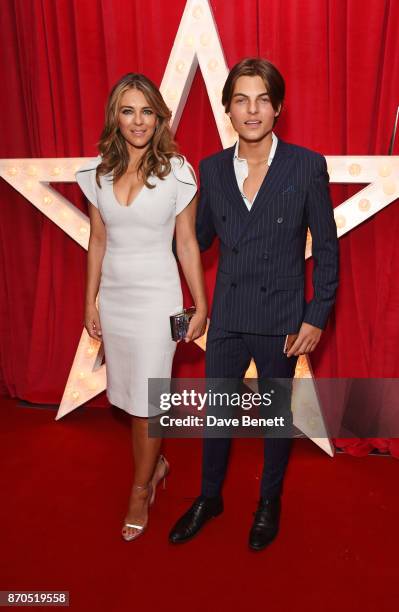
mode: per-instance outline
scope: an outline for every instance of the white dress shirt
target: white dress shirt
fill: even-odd
[[[244,192],[243,185],[249,173],[247,160],[238,156],[239,141],[237,141],[235,146],[234,155],[233,162],[234,160],[234,169],[238,185],[239,188],[244,201],[249,211],[253,203],[258,193],[258,191],[255,195],[252,202],[247,198]],[[269,155],[267,163],[270,168],[271,163],[274,157],[278,142],[277,136],[272,131],[272,144]]]

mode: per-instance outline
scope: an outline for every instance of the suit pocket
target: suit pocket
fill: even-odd
[[[283,290],[295,290],[304,289],[304,276],[294,276],[290,277],[278,277],[274,282],[276,289]]]

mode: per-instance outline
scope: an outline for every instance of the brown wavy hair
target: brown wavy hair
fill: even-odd
[[[149,188],[156,187],[148,182],[149,176],[154,175],[163,180],[171,171],[170,157],[178,156],[183,162],[182,156],[178,154],[177,145],[173,138],[169,124],[172,113],[166,104],[157,86],[148,78],[144,75],[139,73],[127,73],[114,86],[111,91],[107,102],[105,114],[105,124],[98,145],[99,152],[102,159],[96,170],[96,181],[100,188],[100,176],[113,172],[113,180],[115,181],[123,175],[127,169],[129,161],[128,149],[124,138],[120,132],[118,125],[118,118],[121,105],[120,101],[123,94],[133,88],[141,91],[157,116],[157,125],[149,146],[139,162],[138,171],[142,175],[145,185]]]

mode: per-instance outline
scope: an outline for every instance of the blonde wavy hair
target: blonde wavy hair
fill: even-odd
[[[102,159],[96,170],[96,181],[100,188],[100,176],[113,172],[113,180],[115,181],[123,175],[128,168],[129,156],[126,142],[119,129],[118,122],[119,111],[121,106],[120,102],[123,94],[133,88],[141,91],[157,116],[156,128],[148,148],[140,160],[137,171],[142,175],[145,185],[150,189],[156,186],[148,182],[149,176],[154,175],[163,180],[171,171],[170,157],[178,156],[183,162],[182,156],[178,154],[177,145],[173,138],[169,124],[171,113],[164,100],[159,90],[153,82],[141,73],[128,73],[115,84],[111,91],[107,102],[105,116],[105,124],[98,145],[99,152]]]

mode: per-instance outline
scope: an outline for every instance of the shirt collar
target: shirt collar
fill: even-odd
[[[276,135],[272,131],[272,144],[269,155],[268,160],[268,165],[270,166],[272,161],[274,157],[278,142],[278,139]],[[234,154],[233,158],[239,161],[248,161],[244,158],[238,157],[238,153],[239,141],[238,139],[235,145]]]

